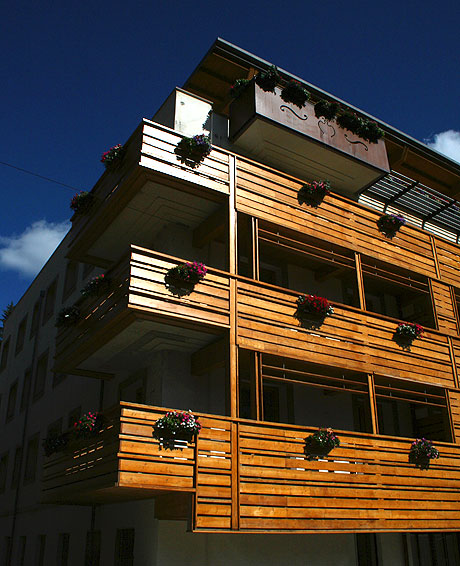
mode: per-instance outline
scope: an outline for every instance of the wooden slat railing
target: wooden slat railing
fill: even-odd
[[[226,532],[230,531],[315,532],[460,530],[458,507],[460,500],[460,446],[436,442],[441,454],[440,459],[432,462],[428,470],[420,470],[407,461],[411,440],[340,431],[341,446],[319,460],[308,461],[304,451],[305,438],[316,429],[308,427],[233,419],[209,415],[199,415],[203,428],[196,440],[180,451],[163,450],[152,436],[153,425],[168,409],[122,402],[112,415],[110,424],[94,439],[88,439],[85,445],[45,459],[43,485],[44,500],[51,502],[104,502],[182,492],[195,498],[192,528],[196,531]]]
[[[302,184],[292,178],[242,158],[237,158],[237,169],[236,206],[239,211],[269,222],[357,251],[374,258],[415,271],[430,277],[436,277],[435,263],[429,234],[406,225],[391,241],[378,231],[376,223],[379,214],[337,195],[329,194],[319,208],[298,205],[297,193]]]
[[[460,246],[452,244],[440,238],[436,238],[436,250],[440,272],[440,276],[443,281],[456,287],[460,287]]]
[[[437,384],[446,387],[455,387],[448,338],[437,332],[426,330],[422,338],[414,341],[409,351],[403,349],[392,339],[397,323],[386,318],[371,315],[343,305],[336,306],[334,315],[326,318],[319,329],[310,330],[302,327],[295,317],[297,293],[281,290],[266,284],[239,281],[237,287],[238,335],[238,345],[243,348],[298,359],[307,359],[312,362],[364,372],[374,372],[381,375],[403,378],[418,382]]]
[[[204,280],[197,284],[190,295],[179,297],[171,293],[165,286],[164,278],[167,270],[185,261],[178,258],[132,245],[129,252],[116,266],[107,272],[106,279],[111,282],[109,291],[97,297],[78,302],[81,318],[76,325],[59,329],[56,340],[56,368],[69,371],[68,363],[79,363],[112,337],[113,333],[120,331],[135,320],[137,316],[164,317],[171,319],[180,319],[190,323],[200,323],[211,327],[227,328],[229,324],[230,283],[228,274],[209,267]]]

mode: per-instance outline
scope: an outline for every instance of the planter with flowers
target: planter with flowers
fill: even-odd
[[[423,328],[420,324],[416,323],[408,322],[402,322],[398,324],[398,325],[394,333],[394,339],[399,345],[405,349],[409,349],[413,341],[418,338],[422,337],[423,333]]]
[[[161,447],[172,450],[184,448],[188,442],[191,442],[199,433],[201,429],[201,424],[196,416],[190,411],[169,411],[166,415],[157,420],[154,425],[153,432],[153,438],[159,441]]]
[[[312,434],[305,439],[305,453],[310,461],[319,457],[328,455],[332,450],[340,445],[340,440],[331,428],[319,428],[316,432]]]
[[[209,136],[203,134],[199,134],[192,137],[185,136],[179,141],[174,150],[178,160],[182,163],[192,168],[197,168],[211,152],[212,147]]]
[[[57,435],[52,435],[47,437],[43,440],[42,445],[45,455],[45,456],[49,457],[55,453],[62,452],[66,449],[69,441],[69,433],[64,433]]]
[[[383,214],[377,221],[377,226],[379,231],[389,238],[393,238],[402,226],[406,225],[406,221],[403,216],[394,214]]]
[[[79,420],[74,423],[73,428],[73,432],[76,438],[89,438],[93,436],[98,433],[101,429],[103,424],[103,417],[101,413],[89,411],[81,416]]]
[[[317,207],[321,204],[324,199],[326,195],[330,194],[330,182],[326,180],[319,180],[304,184],[298,192],[297,199],[300,205],[305,204],[313,207]]]
[[[430,460],[439,458],[439,451],[434,447],[432,442],[424,438],[420,439],[417,439],[412,443],[409,454],[409,462],[415,465],[421,469],[428,469],[430,464]]]
[[[328,100],[320,99],[314,106],[314,110],[316,118],[324,118],[327,122],[334,120],[336,117],[340,107],[338,103],[332,102],[326,101]]]
[[[77,306],[70,306],[68,307],[63,307],[58,314],[56,319],[55,326],[58,327],[68,327],[73,325],[77,323],[80,318],[80,312]]]
[[[114,169],[120,165],[124,154],[124,149],[121,144],[117,144],[109,149],[109,150],[103,153],[101,157],[101,161],[104,165],[106,169]]]
[[[76,194],[75,194],[70,203],[70,208],[77,214],[84,214],[90,209],[94,202],[94,195],[91,193],[86,191],[82,191]]]
[[[85,298],[93,296],[98,296],[106,292],[110,285],[110,281],[103,273],[91,279],[80,292],[83,297]]]
[[[196,284],[203,280],[207,272],[207,268],[203,263],[194,261],[178,265],[168,270],[165,276],[165,285],[173,294],[184,295],[189,294],[193,291]]]
[[[304,107],[310,96],[309,92],[301,85],[301,83],[295,80],[290,80],[282,90],[281,93],[281,97],[285,102],[294,104],[300,108]]]
[[[276,84],[280,81],[280,77],[276,66],[270,66],[267,70],[259,72],[256,76],[255,79],[256,84],[264,91],[274,93],[275,91]]]
[[[307,294],[298,297],[297,302],[297,308],[294,316],[298,319],[302,326],[309,328],[318,328],[324,321],[327,316],[331,316],[334,312],[334,309],[326,298],[315,295]]]
[[[251,80],[242,78],[243,79],[238,79],[234,82],[229,91],[229,94],[231,98],[235,99],[239,97],[249,85],[251,82]]]

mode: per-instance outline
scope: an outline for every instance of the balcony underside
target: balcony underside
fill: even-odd
[[[460,448],[456,445],[437,443],[442,456],[423,471],[408,462],[410,440],[339,431],[341,445],[326,456],[311,461],[305,456],[304,439],[314,430],[307,427],[237,420],[209,415],[200,415],[203,427],[197,441],[181,451],[162,450],[152,436],[153,424],[166,410],[122,402],[119,417],[113,417],[113,425],[88,444],[89,451],[81,447],[65,454],[51,456],[45,463],[43,493],[47,502],[84,503],[116,501],[143,497],[164,497],[159,512],[165,519],[169,501],[177,506],[177,518],[186,514],[182,494],[193,499],[192,529],[197,532],[314,532],[459,531],[460,527],[458,514],[460,478],[458,471]]]

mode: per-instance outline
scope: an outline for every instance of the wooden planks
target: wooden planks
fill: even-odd
[[[181,164],[174,152],[175,147],[182,137],[172,130],[155,123],[144,121],[140,161],[140,165],[163,174],[200,185],[227,194],[229,190],[229,154],[214,147],[211,153],[198,168],[194,169]]]
[[[435,244],[441,279],[445,282],[454,286],[460,287],[460,248],[457,246],[439,238],[435,238]]]
[[[456,313],[454,308],[450,286],[437,280],[431,280],[431,291],[439,330],[448,334],[456,336],[458,335],[458,325]]]
[[[327,317],[319,329],[310,330],[302,327],[294,316],[297,294],[262,284],[238,281],[238,345],[243,348],[298,359],[307,359],[316,363],[342,367],[358,371],[407,379],[454,388],[455,384],[451,362],[448,338],[437,333],[426,330],[422,339],[415,340],[409,350],[404,349],[392,339],[397,323],[386,319],[362,313],[352,308],[337,305],[333,317]]]
[[[328,195],[319,208],[299,206],[296,194],[302,184],[287,176],[245,159],[237,158],[237,210],[252,216],[340,245],[369,256],[405,268],[410,265],[412,270],[430,277],[436,277],[435,263],[429,234],[406,226],[392,239],[385,238],[378,230],[376,224],[379,214],[335,195]]]

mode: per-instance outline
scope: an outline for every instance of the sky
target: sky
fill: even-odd
[[[422,2],[388,0],[384,2],[333,1],[249,2],[158,1],[64,2],[23,2],[3,3],[0,27],[0,99],[2,106],[0,148],[0,191],[4,195],[0,215],[0,312],[10,301],[17,302],[71,225],[69,202],[77,190],[90,190],[104,170],[99,158],[110,146],[126,141],[144,116],[150,119],[175,86],[181,86],[218,36],[318,86],[460,162],[460,51],[459,47],[460,5],[454,1]],[[21,172],[5,163],[63,183],[65,187]]]

